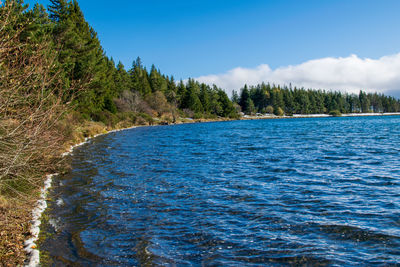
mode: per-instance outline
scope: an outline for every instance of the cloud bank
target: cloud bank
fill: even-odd
[[[293,86],[317,89],[336,90],[352,93],[358,93],[360,89],[369,92],[379,92],[398,97],[400,97],[400,53],[395,55],[385,56],[378,59],[360,58],[355,55],[345,57],[334,58],[330,57],[312,60],[303,63],[298,65],[292,65],[278,68],[274,70],[270,68],[267,64],[264,64],[252,69],[238,67],[222,74],[202,76],[195,79],[206,84],[214,84],[226,90],[229,95],[231,95],[232,90],[238,90],[245,84],[254,85],[264,82],[268,82],[282,85],[291,83]]]

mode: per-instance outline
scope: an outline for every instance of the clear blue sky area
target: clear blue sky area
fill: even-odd
[[[261,64],[268,64],[273,68],[301,63],[307,60],[331,56],[336,57],[356,54],[361,57],[375,58],[400,52],[400,0],[239,0],[178,0],[174,1],[158,0],[117,0],[113,1],[97,0],[80,0],[79,3],[87,20],[98,33],[107,55],[113,57],[116,62],[120,60],[128,69],[136,57],[140,56],[147,67],[154,63],[164,73],[174,75],[177,79],[212,74],[222,73],[238,66],[252,68]],[[25,3],[43,3],[46,7],[49,1],[33,0],[26,0]]]

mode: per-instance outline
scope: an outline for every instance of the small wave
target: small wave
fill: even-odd
[[[336,238],[341,239],[349,240],[359,242],[380,242],[384,241],[387,242],[397,240],[395,241],[400,241],[400,237],[398,236],[391,235],[369,230],[354,226],[348,225],[319,225],[318,227],[320,231],[324,232]]]
[[[391,118],[373,122],[379,127],[368,127],[366,119],[305,120],[300,123],[294,120],[274,121],[233,122],[228,124],[207,124],[175,127],[149,128],[144,136],[142,131],[133,131],[97,139],[75,153],[71,158],[72,173],[60,179],[64,184],[51,199],[61,199],[66,203],[60,208],[54,202],[49,211],[51,218],[60,218],[63,229],[43,242],[52,259],[70,259],[65,265],[183,265],[232,266],[328,265],[349,266],[356,264],[371,265],[399,264],[400,231],[399,210],[400,162],[390,151],[396,151],[398,142],[395,134],[392,141],[374,139],[375,130],[388,124],[398,128],[400,121],[398,117],[394,123]],[[86,235],[80,241],[70,237]],[[95,254],[98,258],[86,254],[85,250]],[[381,153],[367,153],[370,149]]]
[[[234,261],[239,261],[244,263],[265,264],[283,264],[286,266],[328,266],[333,263],[331,260],[323,258],[315,257],[307,255],[291,256],[287,256],[288,252],[286,251],[280,251],[276,257],[273,257],[262,255],[243,257],[236,257]],[[268,252],[264,252],[264,254],[268,254]]]

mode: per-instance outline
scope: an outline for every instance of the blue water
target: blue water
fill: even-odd
[[[50,222],[45,223],[40,249],[54,265],[169,266],[211,266],[309,265],[400,265],[400,117],[365,117],[361,118],[325,118],[240,121],[137,128],[96,138],[74,151],[70,159],[72,170],[56,180],[47,214]]]

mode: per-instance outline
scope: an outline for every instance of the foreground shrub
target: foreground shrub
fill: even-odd
[[[32,189],[41,185],[44,173],[53,171],[57,166],[56,162],[64,139],[64,135],[57,126],[58,122],[67,109],[67,106],[63,104],[63,94],[68,91],[62,86],[62,79],[59,75],[56,58],[51,41],[44,35],[37,35],[38,30],[29,28],[34,18],[19,15],[23,8],[18,1],[7,1],[0,8],[0,83],[1,87],[0,96],[0,194],[6,194],[12,197],[26,196]]]

